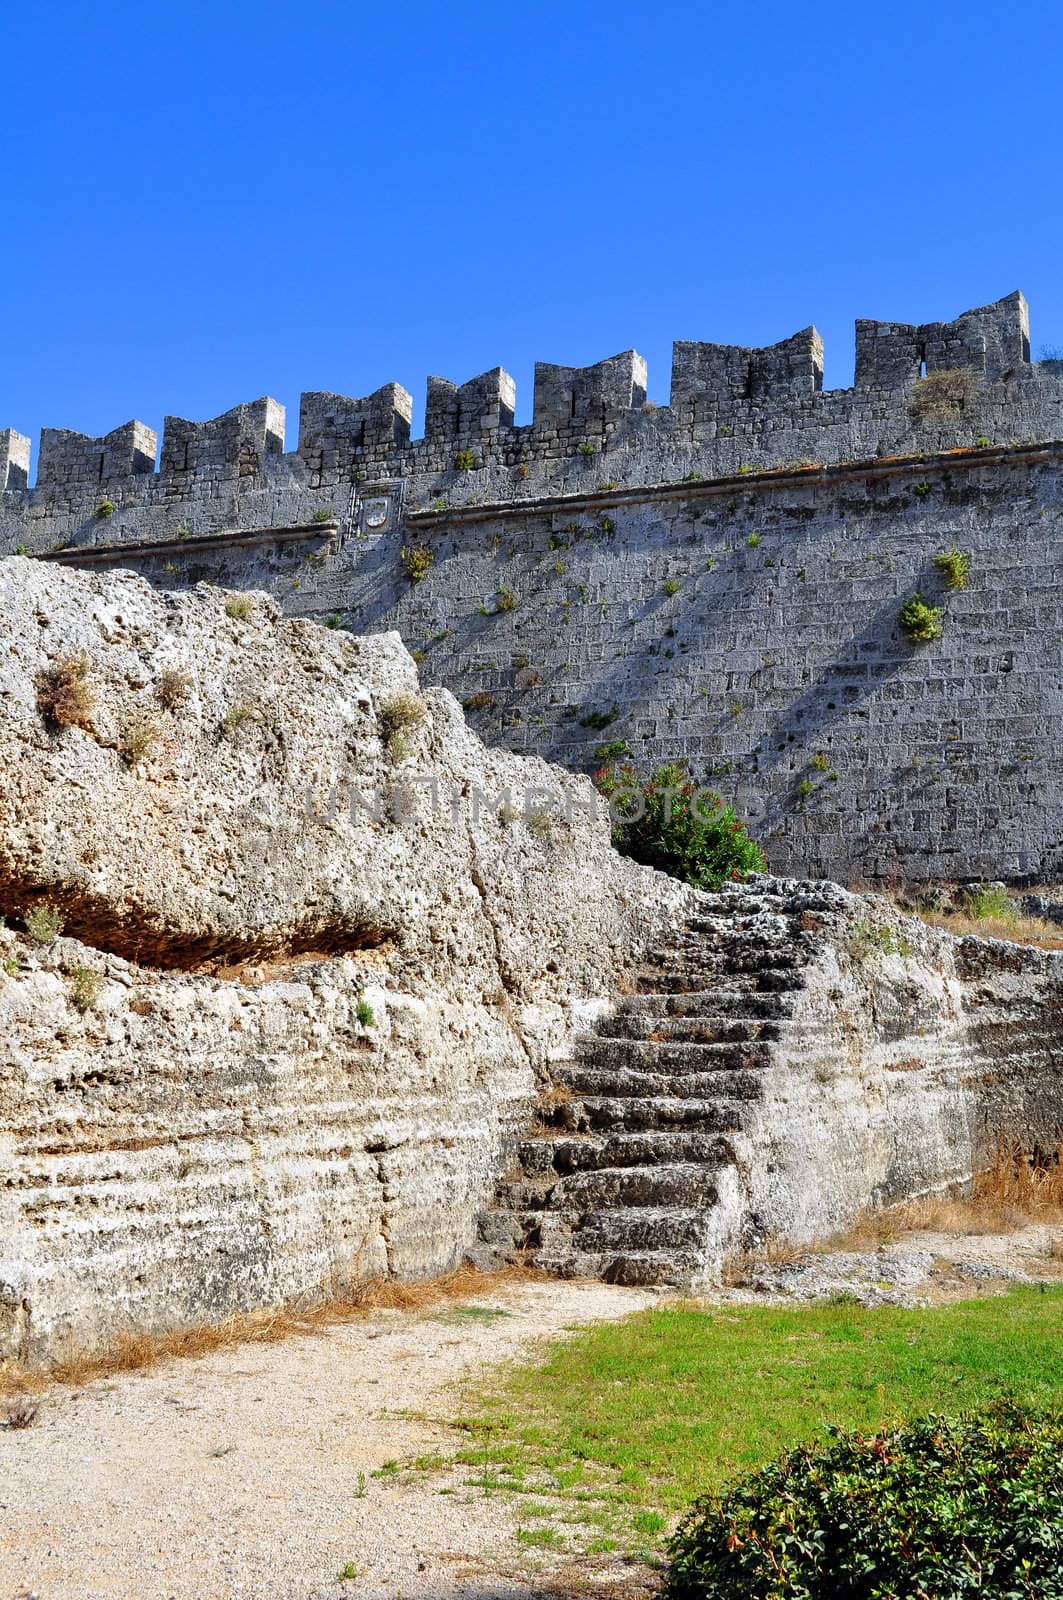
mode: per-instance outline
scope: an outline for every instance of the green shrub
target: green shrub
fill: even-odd
[[[1018,909],[1004,887],[998,884],[981,884],[967,891],[964,897],[964,904],[967,914],[974,920],[997,920],[1007,922],[1015,922],[1018,918]]]
[[[594,758],[597,763],[604,766],[617,761],[629,758],[632,753],[627,741],[622,739],[618,739],[599,744],[594,751]]]
[[[591,442],[585,439],[578,447],[579,453],[583,456],[589,458],[595,454],[595,445]]]
[[[662,591],[666,597],[673,597],[681,590],[681,582],[678,578],[672,577],[664,581],[662,587]]]
[[[579,719],[579,726],[589,728],[601,731],[610,726],[619,717],[619,706],[615,703],[608,712],[591,712]]]
[[[930,642],[940,637],[942,632],[942,608],[927,605],[920,594],[916,594],[903,604],[898,614],[898,624],[910,642],[917,643]]]
[[[670,1541],[671,1564],[661,1600],[962,1600],[969,1595],[995,1600],[1058,1600],[1063,1594],[1063,1411],[1030,1409],[1005,1400],[983,1411],[952,1418],[933,1415],[874,1434],[836,1431],[825,1447],[796,1449],[776,1463],[696,1502]]]
[[[356,1017],[359,1024],[366,1029],[373,1027],[375,1023],[375,1016],[371,1006],[363,994],[360,994],[356,1006]]]
[[[474,453],[470,450],[464,449],[457,452],[455,459],[455,468],[460,471],[467,472],[473,470],[476,464]]]
[[[622,853],[700,887],[716,891],[725,880],[743,881],[748,873],[765,870],[764,854],[729,807],[715,794],[697,786],[684,765],[668,763],[649,776],[639,774],[631,764],[608,766],[595,773],[595,784],[601,794],[614,803],[613,843]],[[634,815],[636,799],[646,802],[643,816]]]
[[[115,504],[109,499],[104,498],[98,503],[95,512],[96,519],[105,520],[113,516],[116,509]]]
[[[99,974],[87,967],[80,965],[74,969],[71,993],[71,999],[75,1009],[84,1014],[94,1009],[97,1004],[102,981]]]
[[[400,554],[400,563],[404,574],[411,583],[417,583],[424,579],[433,564],[434,558],[433,552],[425,546],[402,546]]]
[[[963,590],[966,586],[970,570],[971,560],[970,554],[953,548],[946,552],[936,555],[933,559],[933,564],[942,576],[947,588],[954,590]]]
[[[332,521],[332,513],[326,508],[318,508],[313,512],[311,522],[317,524],[324,524]]]
[[[62,914],[56,906],[46,902],[36,906],[25,915],[24,921],[27,933],[37,943],[48,944],[54,941],[61,933],[64,925]]]
[[[505,586],[501,586],[498,591],[497,611],[502,612],[510,612],[516,609],[519,603],[518,596],[511,590]]]

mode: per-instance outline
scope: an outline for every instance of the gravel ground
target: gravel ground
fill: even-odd
[[[369,1476],[386,1462],[455,1447],[453,1431],[394,1415],[405,1410],[451,1416],[457,1405],[446,1386],[481,1368],[532,1352],[537,1341],[573,1325],[616,1318],[657,1301],[651,1292],[559,1282],[504,1286],[484,1302],[510,1314],[481,1320],[445,1306],[417,1314],[389,1312],[275,1345],[247,1346],[49,1395],[30,1429],[0,1433],[0,1600],[377,1600],[529,1600],[548,1591],[515,1568],[514,1511],[502,1497],[440,1495],[447,1479],[436,1474],[407,1484]],[[341,1583],[336,1575],[353,1562],[358,1577]]]
[[[532,1356],[538,1343],[577,1325],[618,1318],[660,1301],[656,1293],[584,1282],[496,1284],[477,1304],[503,1313],[478,1317],[446,1303],[417,1313],[381,1312],[312,1337],[238,1348],[48,1395],[32,1428],[0,1432],[0,1600],[412,1600],[540,1600],[557,1594],[598,1594],[602,1599],[647,1593],[643,1575],[613,1567],[573,1570],[547,1556],[521,1560],[513,1538],[517,1508],[504,1496],[443,1493],[458,1481],[438,1472],[406,1481],[372,1477],[387,1462],[456,1449],[454,1432],[428,1418],[453,1416],[462,1404],[448,1386],[508,1359]],[[1010,1282],[1060,1278],[1063,1263],[1051,1253],[1059,1228],[1031,1227],[1008,1235],[970,1236],[918,1233],[876,1251],[837,1251],[754,1272],[748,1286],[720,1292],[717,1301],[771,1303],[824,1298],[843,1290],[868,1303],[930,1304],[1004,1290]],[[337,1577],[350,1562],[357,1575],[347,1582]]]

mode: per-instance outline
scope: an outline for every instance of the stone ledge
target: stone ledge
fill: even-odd
[[[955,466],[967,468],[999,465],[1014,461],[1027,465],[1063,459],[1063,441],[1048,441],[1034,444],[961,448],[930,454],[875,458],[815,467],[764,468],[719,478],[691,479],[572,494],[407,512],[405,520],[410,527],[437,527],[456,521],[466,522],[503,519],[571,510],[583,505],[601,508],[638,504],[662,499],[707,498],[743,491],[915,474]]]

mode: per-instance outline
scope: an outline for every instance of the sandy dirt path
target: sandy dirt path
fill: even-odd
[[[435,1473],[406,1484],[370,1476],[388,1461],[457,1448],[458,1435],[444,1427],[395,1415],[405,1410],[449,1417],[461,1408],[447,1385],[515,1356],[532,1354],[538,1342],[579,1324],[620,1317],[656,1301],[649,1292],[560,1282],[501,1286],[473,1303],[501,1307],[509,1314],[479,1321],[444,1304],[416,1314],[383,1311],[312,1337],[232,1349],[46,1396],[32,1428],[0,1433],[0,1600],[402,1600],[527,1600],[543,1591],[533,1581],[492,1575],[516,1562],[514,1507],[501,1497],[440,1495],[447,1479]],[[341,1583],[336,1575],[353,1562],[358,1577]]]

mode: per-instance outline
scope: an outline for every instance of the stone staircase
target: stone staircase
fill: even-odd
[[[565,1276],[589,1276],[620,1283],[696,1286],[717,1276],[725,1250],[756,1235],[745,1201],[740,1166],[752,1153],[744,1135],[775,1049],[796,1031],[790,1015],[825,912],[834,910],[829,886],[769,880],[766,886],[736,888],[704,899],[704,907],[638,969],[631,992],[591,1032],[575,1036],[570,1058],[551,1063],[552,1084],[542,1094],[533,1127],[518,1145],[517,1166],[499,1182],[494,1206],[480,1217],[481,1240],[498,1251],[521,1250],[538,1266]]]

